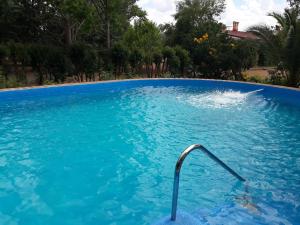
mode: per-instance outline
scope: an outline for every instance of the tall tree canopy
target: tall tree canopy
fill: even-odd
[[[105,33],[106,47],[109,48],[111,47],[112,41],[119,39],[122,34],[126,31],[130,24],[130,22],[133,18],[137,17],[141,18],[145,18],[146,12],[140,9],[136,4],[136,0],[91,0],[96,9],[99,21],[99,26],[100,32]]]
[[[188,49],[192,48],[191,41],[195,36],[202,34],[200,32],[207,32],[211,29],[215,31],[217,27],[216,17],[220,15],[224,11],[225,7],[224,0],[184,0],[178,2],[177,7],[177,11],[174,17],[176,22],[175,27],[174,41]]]

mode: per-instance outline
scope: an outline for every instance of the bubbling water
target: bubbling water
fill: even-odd
[[[249,96],[257,93],[258,92],[262,91],[264,89],[259,89],[254,91],[243,93],[239,91],[227,90],[229,91],[218,91],[220,90],[215,91],[202,93],[190,96],[187,98],[187,102],[192,105],[197,107],[212,108],[227,108],[237,106],[242,104],[246,101]]]

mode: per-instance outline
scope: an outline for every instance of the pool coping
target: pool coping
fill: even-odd
[[[0,93],[2,92],[19,91],[23,90],[40,89],[48,88],[63,87],[73,86],[88,85],[94,84],[109,83],[114,83],[128,81],[133,81],[150,80],[148,81],[155,80],[193,80],[214,81],[221,82],[236,83],[247,84],[252,85],[270,87],[282,89],[291,90],[300,92],[300,88],[291,87],[279,85],[266,84],[260,83],[251,82],[243,81],[225,80],[217,79],[213,79],[193,78],[136,78],[132,79],[129,79],[111,80],[95,81],[78,83],[80,82],[72,83],[66,83],[60,84],[48,85],[32,86],[24,87],[8,88],[0,89]]]

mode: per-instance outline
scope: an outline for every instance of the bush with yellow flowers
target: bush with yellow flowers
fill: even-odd
[[[196,44],[202,44],[200,43],[204,42],[208,40],[208,33],[205,33],[205,34],[197,38],[194,38],[194,42],[198,43]]]
[[[240,73],[254,65],[255,65],[256,55],[255,44],[247,40],[234,40],[229,37],[226,33],[219,33],[215,35],[209,35],[204,32],[199,38],[195,38],[193,44],[191,48],[191,57],[194,68],[204,77],[210,78],[227,79],[243,79]]]

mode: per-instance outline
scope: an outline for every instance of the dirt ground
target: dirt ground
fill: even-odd
[[[269,78],[269,74],[268,72],[269,70],[273,70],[276,68],[272,67],[254,67],[246,71],[245,72],[245,73],[248,79],[252,77],[263,80],[265,80]]]

